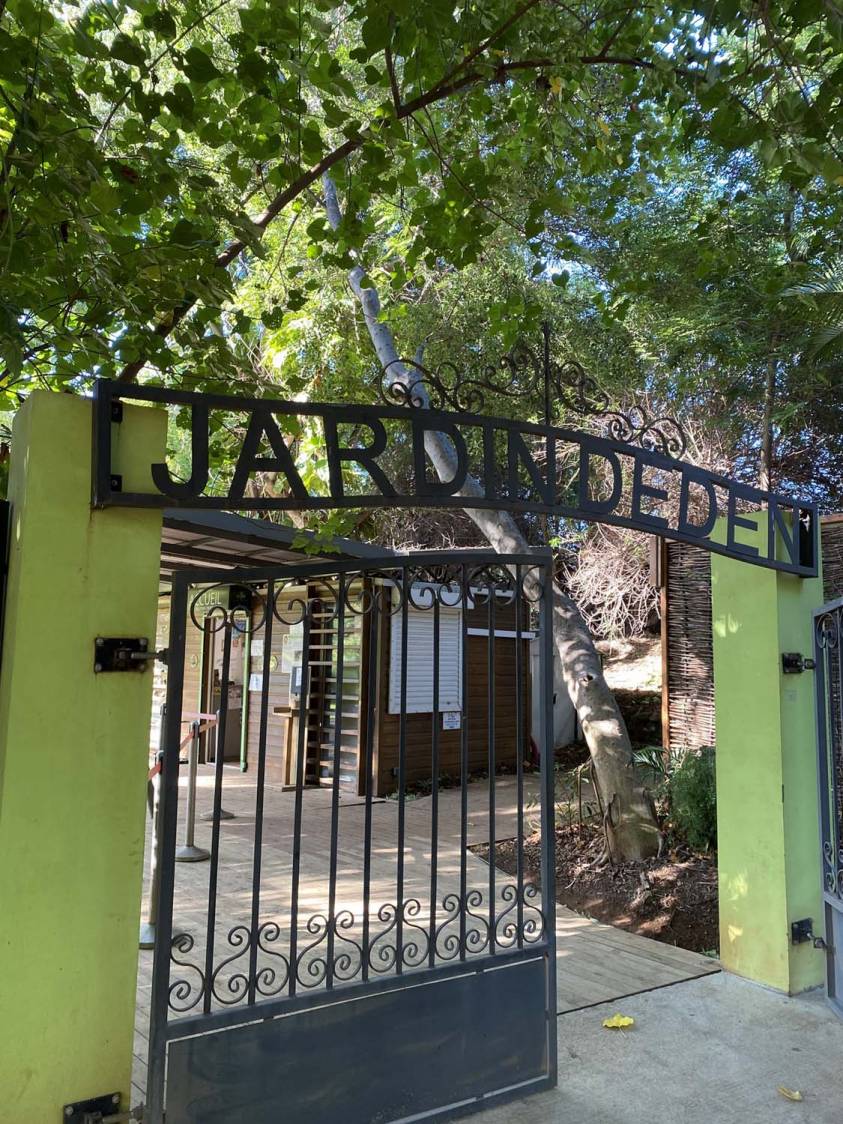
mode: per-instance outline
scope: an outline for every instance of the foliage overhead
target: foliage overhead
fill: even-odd
[[[370,0],[352,2],[255,0],[121,0],[56,6],[41,0],[8,0],[0,5],[0,217],[2,388],[7,397],[34,384],[65,385],[97,376],[135,377],[144,362],[168,380],[187,375],[201,385],[225,383],[243,372],[249,347],[305,304],[312,291],[295,279],[314,258],[348,267],[373,232],[379,204],[391,202],[406,234],[396,283],[444,260],[458,270],[478,260],[498,223],[496,200],[502,185],[530,187],[518,227],[525,247],[573,261],[581,250],[570,234],[547,234],[588,198],[594,177],[621,184],[661,176],[666,156],[706,138],[725,152],[748,149],[784,184],[799,190],[820,181],[836,192],[841,178],[843,16],[820,0],[793,0],[770,7],[727,0],[703,5],[558,4],[552,0],[487,0],[483,4]],[[283,302],[243,312],[237,286],[268,253],[266,233],[296,223],[305,231],[304,260],[288,265]],[[318,205],[319,178],[330,169],[348,204],[342,230],[332,234]],[[555,181],[565,171],[565,192]]]

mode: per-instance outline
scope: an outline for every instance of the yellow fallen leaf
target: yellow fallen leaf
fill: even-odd
[[[786,1099],[795,1102],[800,1102],[803,1100],[803,1096],[801,1092],[797,1090],[793,1090],[781,1085],[777,1087],[777,1092]]]
[[[601,118],[597,120],[598,125],[605,135],[610,135],[610,129],[607,123]]]
[[[553,94],[557,95],[561,94],[562,84],[561,78],[557,77],[551,77],[551,90]]]
[[[616,1014],[603,1020],[602,1027],[610,1029],[625,1029],[634,1025],[634,1018],[620,1014]]]

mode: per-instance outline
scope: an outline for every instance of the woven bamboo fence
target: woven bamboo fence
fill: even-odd
[[[665,566],[667,611],[666,616],[666,705],[662,711],[668,727],[662,734],[672,748],[696,748],[715,745],[715,725],[710,555],[701,548],[670,541],[667,545]]]
[[[843,515],[833,515],[821,519],[822,559],[825,601],[829,601],[843,596]]]
[[[681,543],[670,542],[665,544],[664,576],[667,582],[662,596],[663,616],[666,620],[664,641],[663,738],[665,744],[675,748],[696,748],[716,745],[711,600],[711,578],[710,555],[699,548]],[[820,520],[825,601],[843,596],[843,515],[831,515]]]

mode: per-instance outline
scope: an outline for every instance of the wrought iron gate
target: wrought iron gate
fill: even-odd
[[[826,958],[827,956],[826,983],[828,998],[837,1011],[843,1016],[843,598],[825,605],[814,614],[815,629],[816,692],[819,792]]]
[[[551,553],[508,556],[462,551],[390,557],[381,560],[177,575],[173,586],[162,803],[162,867],[151,1005],[148,1112],[153,1122],[344,1124],[445,1118],[553,1085],[556,1065],[553,858],[553,766],[551,744]],[[221,643],[221,681],[227,683],[234,648],[247,633],[256,653],[247,687],[258,736],[246,781],[218,755],[204,795],[212,805],[208,864],[175,865],[180,814],[179,747],[186,629],[213,629]],[[502,816],[515,840],[508,850],[510,874],[498,868],[496,850]],[[271,753],[278,744],[286,751],[286,786],[267,780]],[[202,620],[197,605],[209,586],[234,592],[215,599]],[[529,683],[529,642],[541,646],[539,682]],[[540,729],[530,729],[530,689],[540,692]],[[524,842],[531,819],[541,834],[538,859]],[[531,737],[541,752],[537,770],[526,764]],[[224,745],[227,695],[223,689],[218,735]],[[237,819],[221,821],[221,808],[239,800]],[[278,683],[287,691],[288,704],[276,706]]]

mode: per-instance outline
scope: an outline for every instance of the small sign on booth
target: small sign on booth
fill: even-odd
[[[459,730],[461,727],[461,711],[445,711],[442,715],[442,726],[443,730]]]

